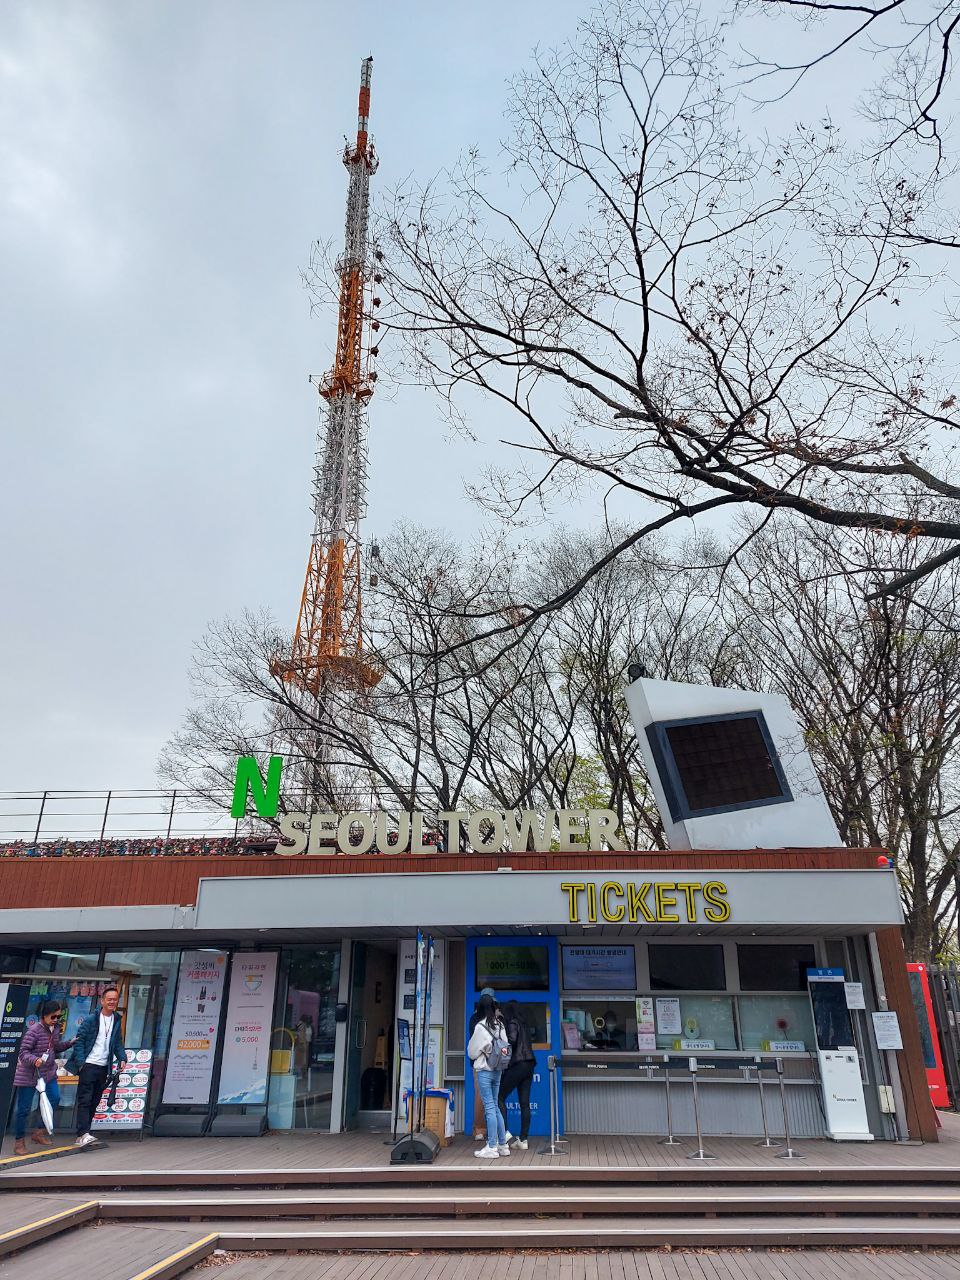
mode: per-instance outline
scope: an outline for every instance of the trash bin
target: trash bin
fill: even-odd
[[[383,1068],[369,1067],[362,1073],[360,1082],[361,1110],[383,1110],[387,1084],[387,1073]]]

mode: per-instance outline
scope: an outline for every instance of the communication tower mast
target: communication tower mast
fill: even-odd
[[[342,159],[349,175],[345,225],[345,247],[338,261],[339,307],[335,357],[332,369],[316,381],[322,405],[313,482],[314,528],[291,655],[274,663],[275,674],[318,699],[331,679],[364,691],[375,685],[382,674],[365,657],[363,649],[360,522],[366,511],[366,410],[378,376],[369,367],[378,350],[368,342],[368,329],[379,330],[366,305],[371,275],[367,258],[369,182],[379,163],[368,133],[372,56],[362,61],[356,143],[347,142]],[[370,301],[375,308],[380,300],[374,296]]]

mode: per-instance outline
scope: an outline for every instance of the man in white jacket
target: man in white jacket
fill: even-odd
[[[478,1005],[479,1017],[468,1044],[467,1053],[476,1073],[477,1085],[483,1104],[487,1130],[487,1144],[475,1153],[476,1157],[492,1159],[510,1155],[509,1138],[498,1104],[499,1090],[503,1068],[497,1065],[503,1045],[509,1057],[509,1045],[505,1027],[494,999],[488,995],[482,995]]]

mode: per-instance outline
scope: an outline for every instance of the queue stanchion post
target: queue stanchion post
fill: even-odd
[[[667,1136],[660,1140],[660,1145],[682,1145],[682,1140],[674,1136],[670,1074],[670,1064],[669,1055],[665,1053],[663,1059],[667,1132]]]
[[[769,1133],[765,1109],[762,1059],[758,1054],[754,1060],[757,1077],[760,1109],[763,1129],[763,1139],[753,1144],[759,1147],[772,1148],[782,1145],[771,1137]]]
[[[698,1150],[690,1154],[687,1158],[704,1161],[711,1161],[717,1158],[703,1149],[698,1086],[698,1064],[696,1058],[692,1057],[688,1060],[691,1079],[694,1113]]]
[[[777,1158],[786,1159],[801,1159],[805,1158],[803,1154],[793,1149],[791,1145],[791,1139],[789,1129],[788,1112],[784,1079],[783,1058],[776,1057],[776,1067],[780,1092],[784,1131],[785,1151],[778,1153]]]
[[[565,1153],[556,1148],[567,1146],[567,1140],[559,1135],[559,1091],[558,1076],[559,1062],[555,1055],[550,1054],[547,1058],[550,1129],[550,1142],[542,1145],[537,1154],[552,1156]]]

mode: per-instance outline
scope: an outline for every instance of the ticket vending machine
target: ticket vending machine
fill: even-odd
[[[859,1059],[850,1012],[846,1004],[845,975],[843,969],[807,969],[808,985],[812,1007],[825,1114],[828,1136],[835,1140],[872,1141],[874,1136],[869,1129]]]

